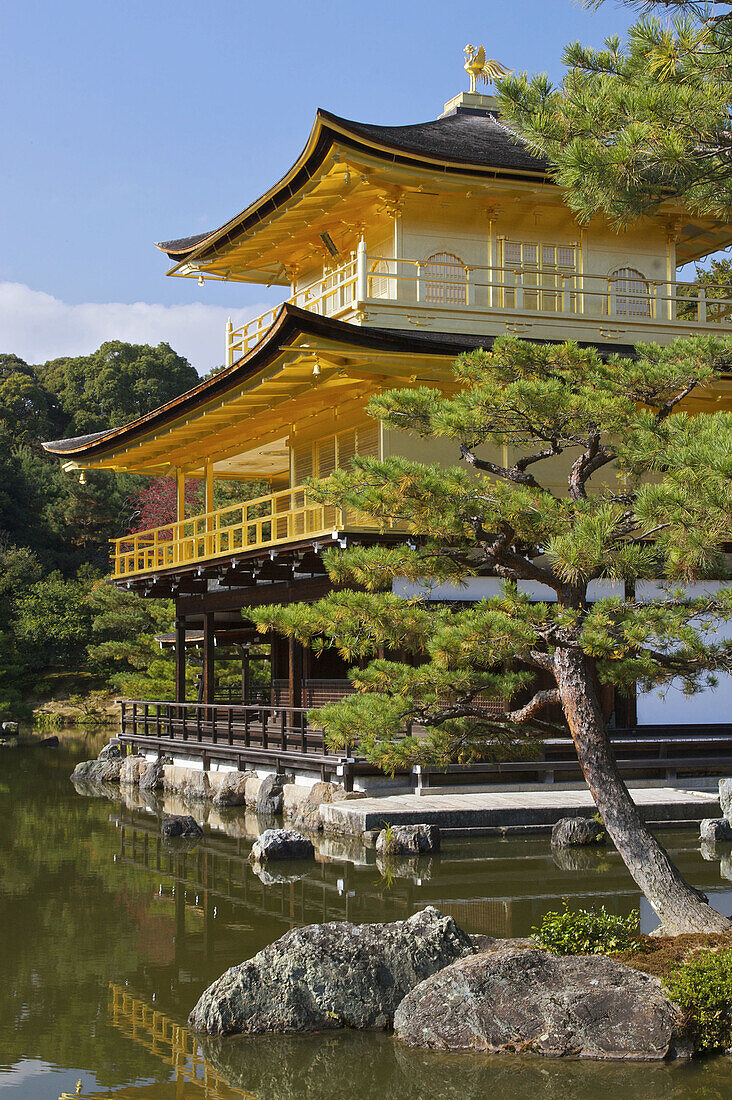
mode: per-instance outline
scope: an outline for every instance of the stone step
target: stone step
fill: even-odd
[[[354,836],[390,824],[436,824],[442,829],[503,829],[519,827],[550,827],[562,817],[580,814],[591,816],[595,811],[594,803],[587,789],[575,791],[539,791],[475,793],[459,795],[418,796],[412,795],[366,799],[322,806],[321,813],[325,829]],[[719,816],[721,812],[716,795],[712,792],[680,789],[676,787],[633,788],[631,794],[645,819],[659,825],[665,822],[698,823],[702,818]]]

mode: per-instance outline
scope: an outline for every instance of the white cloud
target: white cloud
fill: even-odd
[[[253,305],[244,309],[235,309],[198,303],[170,306],[152,303],[86,303],[71,305],[47,293],[34,290],[20,283],[0,282],[0,352],[13,352],[29,363],[40,363],[57,357],[87,354],[97,349],[104,341],[118,339],[126,342],[156,344],[167,341],[175,351],[183,355],[202,373],[224,362],[226,319],[231,316],[235,326],[265,311],[267,305]]]

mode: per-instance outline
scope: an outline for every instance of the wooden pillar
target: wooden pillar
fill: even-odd
[[[273,706],[277,704],[275,681],[283,679],[285,675],[285,667],[287,643],[281,636],[274,634],[271,638],[270,685],[270,699]],[[281,698],[280,703],[285,703],[288,701]]]
[[[181,469],[176,469],[176,519],[174,549],[174,559],[177,563],[183,560],[183,550],[182,541],[184,534],[185,527],[184,523],[185,517],[185,472]]]
[[[241,671],[241,699],[243,704],[247,704],[249,700],[250,688],[250,658],[249,651],[245,650],[242,654]]]
[[[213,464],[210,460],[207,460],[204,467],[203,490],[203,509],[206,514],[214,510],[214,487]]]
[[[181,523],[185,518],[185,472],[181,469],[176,469],[176,520]]]
[[[293,638],[290,637],[288,651],[288,697],[289,707],[302,707],[303,655],[303,646]]]
[[[175,625],[175,700],[178,702],[185,702],[186,698],[186,667],[185,644],[185,618],[177,618]]]
[[[205,612],[203,618],[203,704],[210,704],[214,703],[215,683],[215,656],[214,633],[214,612]]]

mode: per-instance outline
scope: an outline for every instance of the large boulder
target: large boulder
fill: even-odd
[[[728,778],[719,780],[719,801],[723,816],[732,822],[732,779]]]
[[[159,759],[154,761],[149,762],[139,778],[139,786],[141,791],[163,790],[164,784],[164,779],[165,759]]]
[[[119,741],[115,740],[110,740],[110,742],[102,748],[98,755],[98,759],[114,759],[121,758],[124,754]]]
[[[244,771],[235,770],[224,773],[223,778],[219,784],[213,798],[214,805],[221,807],[234,807],[246,805],[246,788],[248,780],[256,777],[256,772],[250,770]]]
[[[293,777],[282,773],[276,773],[266,776],[262,781],[257,792],[256,809],[257,814],[265,816],[281,814],[283,806],[283,792],[285,784],[293,782]]]
[[[254,843],[250,855],[251,860],[256,863],[262,863],[274,860],[291,860],[314,859],[314,847],[311,840],[294,831],[282,829],[268,829],[263,832]]]
[[[199,838],[203,836],[203,830],[191,815],[163,815],[161,826],[161,832],[164,837],[169,838],[181,838],[188,839]]]
[[[317,782],[310,787],[307,794],[294,811],[292,817],[293,823],[296,827],[316,831],[324,829],[321,814],[321,806],[331,803],[362,798],[365,796],[360,792],[346,792],[341,785],[327,782]]]
[[[708,842],[728,842],[732,841],[732,822],[725,817],[719,818],[702,819],[700,823],[700,840]]]
[[[120,773],[120,783],[124,785],[137,785],[148,767],[148,761],[144,755],[130,755],[123,758]]]
[[[263,781],[255,772],[246,782],[246,807],[251,810],[255,810],[257,801],[258,793]]]
[[[426,824],[396,826],[381,830],[376,841],[376,852],[383,856],[413,856],[438,851],[440,847],[440,831],[438,826]]]
[[[552,830],[551,843],[553,847],[563,847],[605,844],[608,837],[602,824],[594,818],[576,817],[566,817],[557,821]]]
[[[122,763],[122,758],[108,758],[83,761],[77,764],[71,776],[72,780],[92,780],[96,782],[119,782]]]
[[[467,957],[440,971],[407,994],[394,1015],[395,1036],[407,1045],[448,1051],[529,1052],[557,1057],[567,1055],[585,1058],[659,1061],[689,1051],[681,1013],[665,993],[659,980],[601,955],[560,957],[538,949],[511,949]]]
[[[210,783],[206,772],[200,769],[171,764],[165,764],[164,769],[164,789],[180,795],[185,798],[200,801],[209,798],[211,793]]]
[[[411,989],[450,963],[475,951],[468,937],[450,917],[431,907],[400,923],[355,925],[342,921],[293,929],[248,961],[228,970],[203,993],[190,1015],[189,1024],[194,1030],[211,1034],[320,1031],[341,1028],[385,1028],[391,1025],[397,1006]]]

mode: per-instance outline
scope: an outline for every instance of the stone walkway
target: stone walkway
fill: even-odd
[[[591,816],[596,810],[588,789],[567,790],[497,791],[452,795],[444,793],[434,796],[406,794],[363,799],[323,805],[321,814],[328,827],[354,835],[389,824],[435,823],[443,829],[492,831],[515,828],[548,828],[563,816]],[[633,787],[630,792],[646,821],[661,824],[688,821],[691,826],[702,818],[721,815],[716,791],[690,790],[677,786]]]

